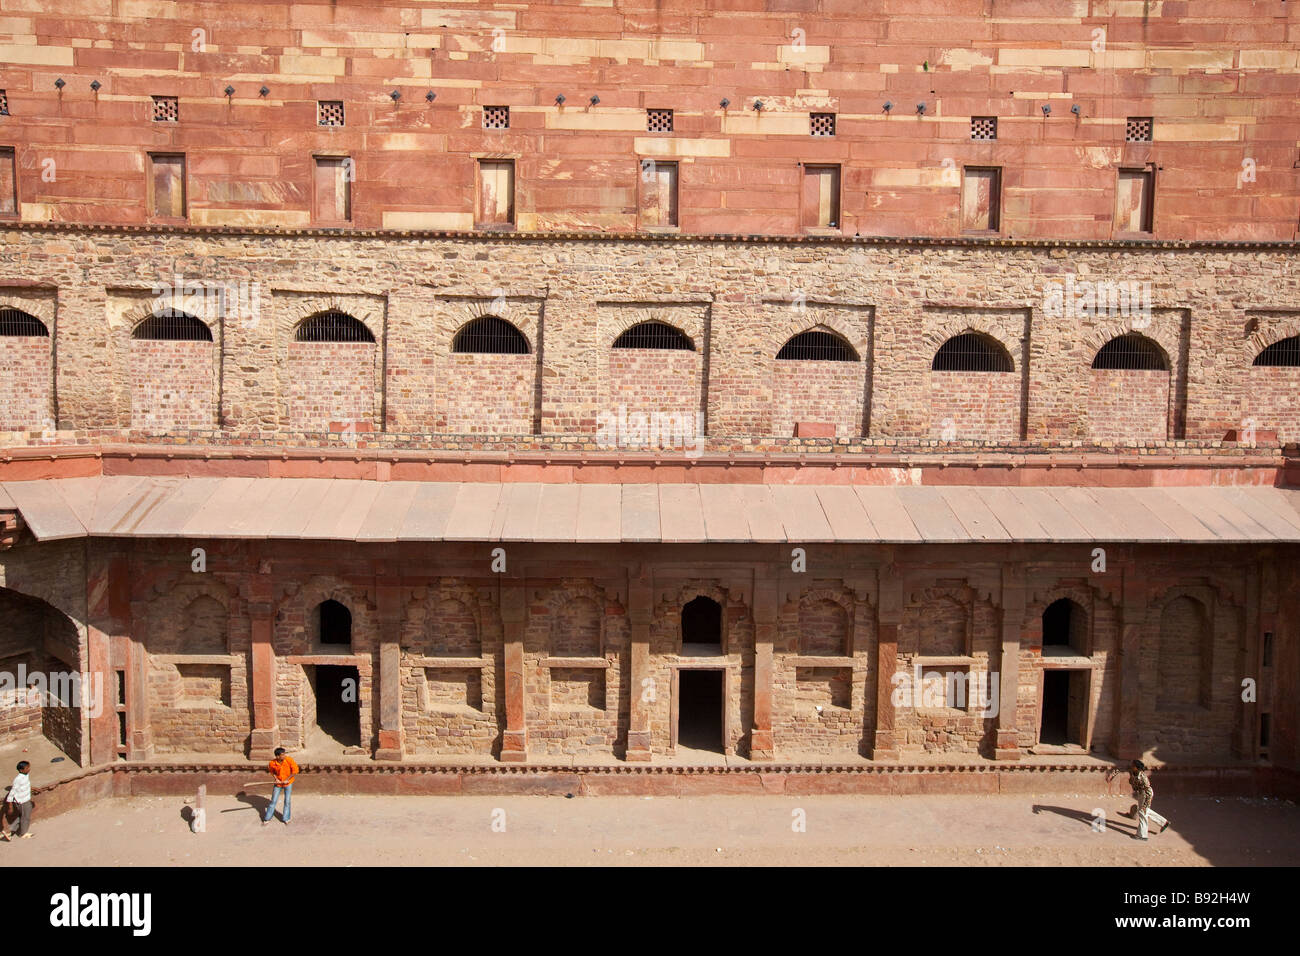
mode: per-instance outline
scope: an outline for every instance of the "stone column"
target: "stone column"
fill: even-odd
[[[117,705],[119,691],[115,665],[114,638],[126,632],[126,620],[129,616],[129,570],[126,555],[116,553],[98,553],[93,542],[88,557],[87,582],[87,654],[85,679],[97,696],[90,704],[87,725],[90,745],[84,749],[92,766],[116,761],[119,736]]]
[[[379,668],[374,690],[377,699],[379,716],[378,747],[374,755],[377,760],[401,760],[404,752],[400,655],[400,642],[402,619],[402,589],[390,581],[386,582],[381,579],[376,585],[379,631]]]
[[[253,727],[250,737],[250,759],[270,759],[275,748],[279,746],[279,733],[275,710],[276,662],[272,642],[273,615],[272,586],[269,564],[261,561],[258,573],[247,578],[248,609],[251,627],[251,696],[253,707]]]
[[[504,685],[506,704],[506,722],[500,756],[502,762],[525,762],[527,757],[526,706],[526,689],[523,640],[527,614],[526,601],[526,590],[522,582],[504,583],[501,589],[501,614],[504,636]]]
[[[651,704],[656,695],[647,701],[645,681],[651,677],[649,644],[653,605],[653,591],[644,568],[629,581],[630,673],[629,677],[630,717],[625,759],[630,762],[647,762],[651,760],[651,741],[650,720]]]
[[[892,681],[897,663],[898,634],[903,604],[903,578],[897,567],[891,563],[880,571],[877,639],[876,722],[871,756],[873,760],[896,759],[900,756],[896,737],[896,715],[892,697],[894,686]]]
[[[1007,562],[1003,566],[1002,576],[1001,625],[1001,658],[998,689],[998,707],[994,759],[999,760],[1018,761],[1021,756],[1018,739],[1017,723],[1020,651],[1020,640],[1027,602],[1024,564]]]
[[[1122,597],[1119,609],[1120,651],[1117,717],[1115,735],[1115,754],[1125,760],[1141,757],[1140,729],[1140,649],[1142,628],[1146,610],[1136,566],[1129,560],[1121,565],[1122,583]]]
[[[755,643],[753,728],[751,734],[750,759],[756,761],[769,761],[774,759],[773,719],[774,644],[778,629],[779,607],[778,581],[771,573],[771,569],[765,567],[760,570],[754,593]]]
[[[129,731],[127,739],[127,760],[146,761],[152,759],[154,752],[151,723],[148,702],[148,654],[142,635],[136,632],[136,626],[143,626],[147,609],[143,602],[138,608],[135,602],[129,602],[127,606],[130,610],[126,626],[117,640],[121,647],[121,658],[126,679],[127,721]]]

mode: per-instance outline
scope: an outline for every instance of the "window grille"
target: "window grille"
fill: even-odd
[[[9,115],[9,111],[7,99],[7,92],[4,90],[0,90],[0,115]]]
[[[1133,333],[1129,333],[1115,338],[1104,345],[1097,353],[1092,364],[1092,369],[1131,370],[1168,370],[1168,365],[1162,352],[1155,343],[1143,336]]]
[[[1153,117],[1128,117],[1126,124],[1126,142],[1151,142],[1153,137]]]
[[[374,343],[375,339],[372,333],[362,322],[347,314],[336,310],[331,310],[311,317],[305,320],[298,326],[295,336],[295,342]]]
[[[997,117],[971,117],[970,138],[975,141],[993,141],[997,139]]]
[[[483,113],[483,129],[509,129],[509,106],[485,106]]]
[[[667,133],[673,131],[673,109],[647,109],[647,131],[657,133]]]
[[[941,371],[1009,372],[1013,371],[1011,359],[1001,345],[989,337],[979,333],[964,333],[952,337],[943,344],[933,359],[932,371]]]
[[[454,353],[499,354],[529,354],[528,343],[521,332],[510,323],[494,316],[484,316],[472,321],[462,328],[455,337],[452,349]]]
[[[163,310],[147,318],[137,325],[133,332],[133,338],[137,340],[168,341],[213,341],[211,330],[207,325],[195,317],[183,312],[172,310]]]
[[[49,337],[48,328],[37,318],[19,309],[0,309],[0,336],[27,337]]]
[[[614,342],[613,349],[650,349],[695,351],[691,339],[679,330],[662,322],[651,321],[642,323],[625,330]]]
[[[325,127],[340,127],[345,125],[344,105],[342,101],[318,101],[318,125]]]
[[[1300,335],[1280,340],[1261,351],[1254,361],[1252,365],[1263,367],[1300,367]]]
[[[776,356],[777,360],[838,361],[856,361],[857,357],[853,350],[843,339],[831,332],[813,330],[797,334],[788,340]]]
[[[153,121],[158,122],[178,122],[179,114],[178,98],[167,96],[153,96]]]
[[[830,137],[836,134],[836,113],[810,113],[810,128],[812,136],[823,137]]]

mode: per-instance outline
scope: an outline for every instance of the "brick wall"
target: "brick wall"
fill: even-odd
[[[603,384],[601,410],[616,415],[621,406],[630,414],[638,413],[689,416],[686,420],[694,425],[696,414],[703,409],[703,358],[697,352],[641,349],[610,349],[608,353],[607,377]]]
[[[1087,420],[1090,437],[1099,440],[1164,440],[1173,436],[1169,428],[1170,377],[1168,371],[1113,369],[1092,369],[1087,400]]]
[[[1257,430],[1277,430],[1279,440],[1285,443],[1300,441],[1300,368],[1278,367],[1252,367],[1249,372],[1249,384],[1242,423],[1252,419]]]
[[[455,434],[534,434],[535,428],[537,365],[533,355],[452,354],[447,357],[444,367],[446,377],[440,387],[437,417],[432,430]]]
[[[792,436],[798,422],[815,422],[833,424],[837,438],[861,435],[863,431],[865,381],[863,364],[859,362],[813,361],[774,361],[772,397],[772,420],[769,433],[778,436]]]
[[[963,372],[931,371],[930,376],[930,427],[928,437],[949,440],[1012,441],[1020,438],[1021,403],[1020,398],[1021,375],[1015,372]]]
[[[0,336],[0,383],[4,383],[0,395],[0,429],[40,429],[53,420],[53,405],[51,399],[51,387],[53,379],[51,356],[51,339],[47,337]]]
[[[292,342],[289,346],[287,369],[289,427],[301,431],[331,431],[331,422],[358,430],[368,430],[375,423],[375,366],[378,356],[378,347],[370,343]]]
[[[130,349],[131,423],[133,427],[151,430],[178,427],[213,427],[218,420],[215,383],[216,351],[212,342],[132,340]]]

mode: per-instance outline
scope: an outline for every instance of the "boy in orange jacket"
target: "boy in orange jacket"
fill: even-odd
[[[287,826],[290,822],[291,810],[291,793],[292,785],[300,768],[292,758],[287,755],[284,748],[277,748],[274,752],[274,758],[269,764],[269,768],[274,776],[274,784],[271,798],[263,819],[263,826],[269,825],[281,792],[284,794],[282,820]]]

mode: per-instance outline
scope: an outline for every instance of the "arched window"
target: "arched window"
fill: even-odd
[[[840,336],[832,332],[818,329],[797,333],[783,345],[776,356],[777,360],[841,361],[847,362],[858,361],[858,356],[849,344]]]
[[[1086,654],[1086,619],[1084,610],[1067,597],[1055,601],[1046,608],[1042,616],[1042,645],[1045,650],[1050,647],[1054,647],[1072,650],[1079,654]]]
[[[375,339],[369,328],[352,316],[337,310],[331,310],[320,313],[305,320],[298,326],[295,335],[295,341],[300,342],[364,343],[374,343]]]
[[[648,321],[636,325],[624,331],[614,342],[613,349],[650,349],[694,351],[694,346],[690,338],[679,330],[665,323],[654,321]]]
[[[163,341],[190,341],[213,342],[212,332],[207,325],[192,315],[179,311],[167,309],[155,313],[138,324],[133,331],[132,338],[138,340]]]
[[[932,364],[932,371],[997,372],[1013,372],[1013,364],[1010,356],[1001,344],[990,336],[975,332],[965,332],[949,338],[935,354]]]
[[[12,308],[0,309],[0,336],[27,337],[49,337],[49,331],[41,320],[21,310]]]
[[[1137,333],[1129,333],[1115,337],[1108,342],[1097,352],[1092,364],[1092,369],[1168,371],[1169,366],[1163,351],[1155,342]]]
[[[706,652],[721,653],[722,629],[722,609],[719,603],[705,596],[697,596],[683,607],[681,614],[681,633],[683,646],[692,645]]]
[[[1281,340],[1266,347],[1255,359],[1253,365],[1259,367],[1300,367],[1300,335],[1295,335]]]
[[[326,600],[317,607],[319,643],[323,645],[352,645],[352,615],[346,606],[334,600]]]
[[[522,333],[512,324],[495,316],[483,316],[468,323],[455,335],[452,348],[452,353],[493,354],[529,354],[528,344]]]

